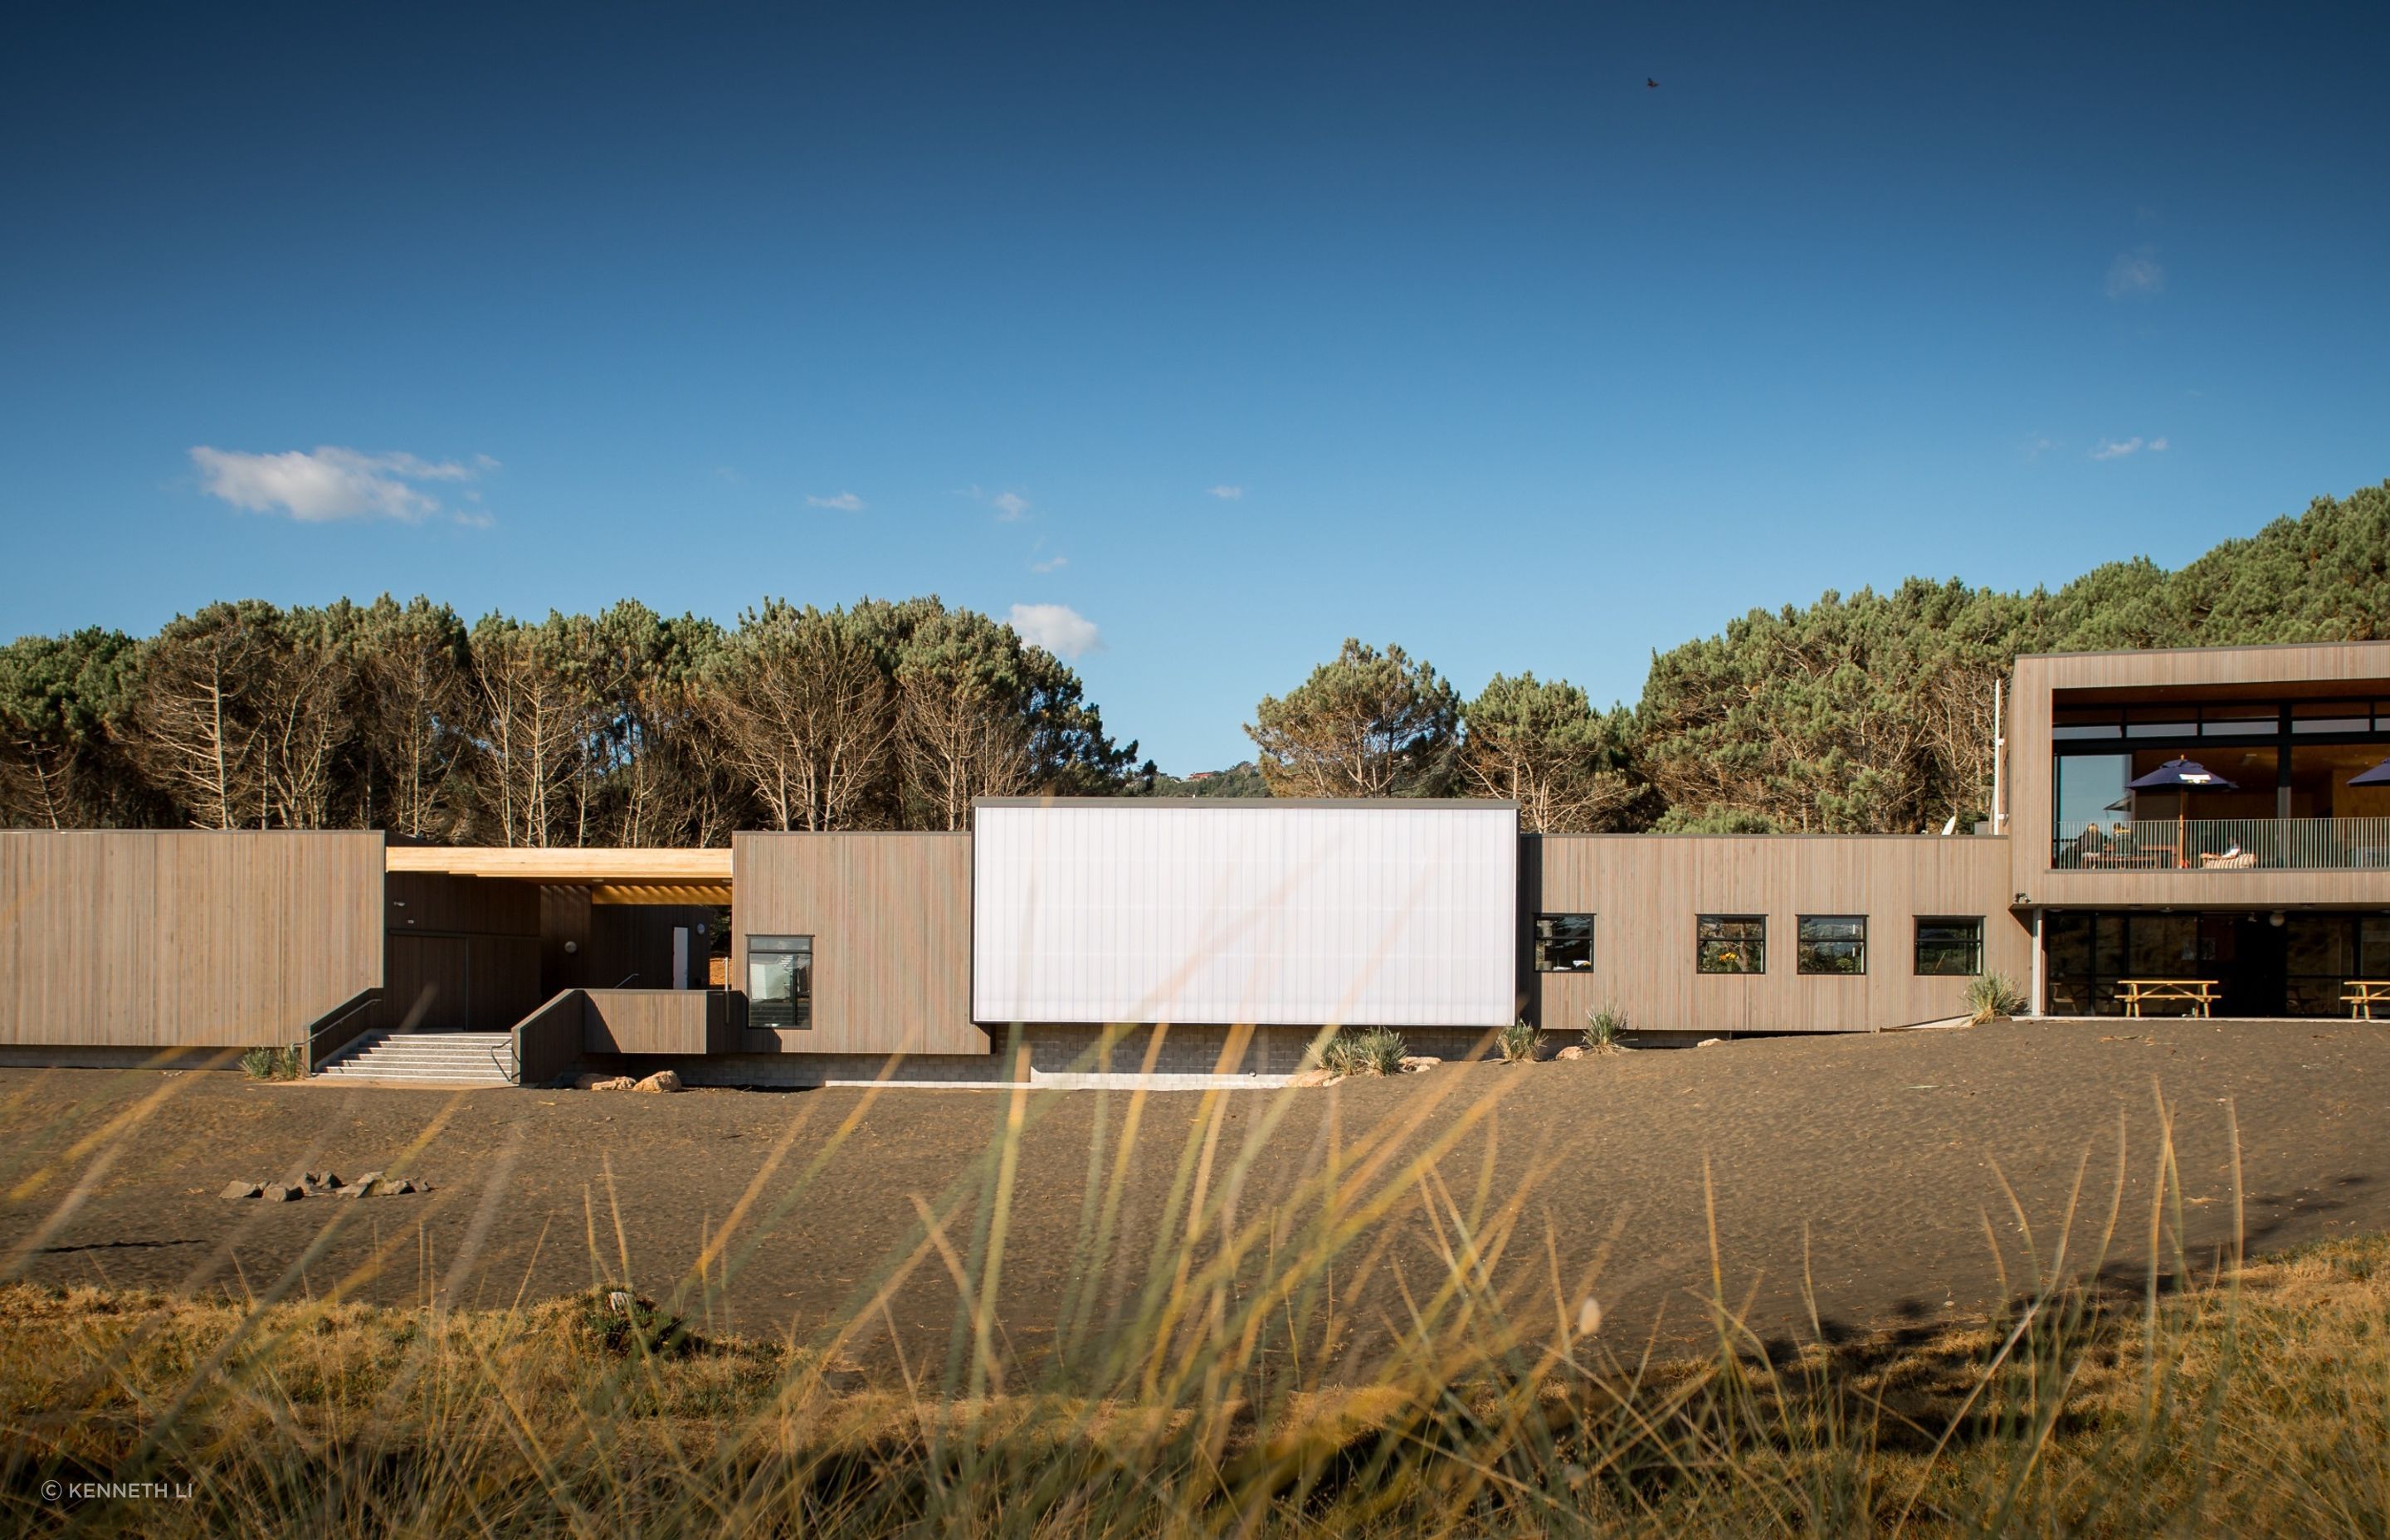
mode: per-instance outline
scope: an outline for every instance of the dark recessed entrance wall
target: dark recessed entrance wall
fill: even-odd
[[[370,1028],[414,1031],[504,1031],[540,1003],[539,907],[536,891],[524,883],[428,873],[393,873],[385,879],[386,960],[383,994],[366,1023]]]
[[[2049,1011],[2055,1015],[2122,1015],[2116,982],[2126,979],[2210,979],[2220,986],[2217,1014],[2242,1017],[2345,1015],[2342,988],[2351,978],[2390,979],[2390,912],[2284,911],[2275,925],[2272,911],[2053,911],[2045,916]]]
[[[581,885],[546,885],[539,889],[541,983],[544,999],[564,989],[705,989],[708,985],[708,958],[720,927],[720,915],[713,908],[693,905],[593,904],[590,888]],[[685,930],[686,973],[675,978],[675,930]]]

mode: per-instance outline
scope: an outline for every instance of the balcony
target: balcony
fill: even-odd
[[[2242,818],[2060,823],[2052,844],[2050,868],[2058,871],[2261,870],[2341,871],[2369,869],[2390,871],[2390,817],[2354,818]]]

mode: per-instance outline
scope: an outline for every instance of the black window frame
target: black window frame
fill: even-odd
[[[1865,977],[1867,970],[1870,923],[1868,914],[1842,914],[1796,915],[1795,945],[1796,975],[1813,977]],[[1857,935],[1822,935],[1813,938],[1808,931],[1813,924],[1856,925]],[[1814,958],[1826,956],[1842,956],[1853,961],[1857,966],[1813,966]]]
[[[746,945],[745,994],[746,1025],[754,1030],[808,1030],[814,1025],[812,1008],[816,992],[814,973],[818,959],[816,936],[809,934],[749,935]],[[783,1014],[780,1003],[759,995],[756,985],[759,958],[802,956],[803,962],[792,971],[792,988]]]
[[[1696,916],[1696,971],[1705,975],[1763,975],[1767,972],[1767,917],[1764,914],[1735,913],[1731,914],[1704,914]],[[1740,942],[1740,952],[1753,966],[1743,967],[1713,966],[1717,956],[1737,955],[1714,951],[1714,947]],[[1712,934],[1712,929],[1729,926],[1748,926],[1754,928],[1751,933],[1740,935]]]
[[[1920,916],[1915,918],[1912,958],[1913,973],[1920,977],[1981,977],[1984,971],[1985,916]],[[1968,968],[1960,970],[1927,967],[1927,927],[1972,928],[1972,941],[1963,943],[1946,940],[1936,942],[1938,946],[1965,944],[1968,948]]]
[[[1597,956],[1596,945],[1598,914],[1584,912],[1563,912],[1536,915],[1533,937],[1533,969],[1539,973],[1588,973],[1595,970]],[[1557,922],[1583,922],[1582,940],[1559,941],[1552,932]],[[1583,951],[1583,962],[1557,965],[1551,960],[1554,947],[1574,947],[1580,944]]]

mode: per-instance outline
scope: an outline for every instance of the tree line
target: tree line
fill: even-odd
[[[2145,559],[2103,565],[2057,589],[2020,594],[1914,578],[1889,593],[1826,594],[1809,607],[1750,611],[1716,634],[1654,655],[1639,702],[1600,711],[1566,681],[1499,675],[1467,701],[1424,661],[1352,641],[1293,691],[1262,700],[1249,727],[1266,789],[1277,795],[1469,795],[1515,798],[1529,829],[1905,832],[1986,816],[1992,795],[1996,687],[2022,653],[2390,638],[2390,481],[2277,520],[2170,572]]]
[[[212,604],[143,638],[97,628],[0,648],[0,818],[12,827],[378,828],[428,841],[519,846],[722,845],[735,829],[965,828],[973,797],[1030,792],[1103,793],[1134,778],[1137,744],[1115,744],[1073,671],[999,622],[928,597],[825,610],[769,599],[727,627],[690,614],[669,618],[627,599],[596,615],[488,616],[469,626],[445,604],[383,598],[285,610],[254,600]]]
[[[143,639],[96,628],[0,648],[0,820],[16,827],[379,828],[430,841],[515,845],[723,844],[733,829],[967,828],[975,796],[1044,792],[1084,795],[1477,796],[1515,800],[1529,829],[1908,832],[1989,812],[1997,686],[2019,653],[2390,637],[2390,482],[2312,506],[2170,572],[2145,559],[2104,565],[2056,589],[2021,594],[1925,579],[1733,619],[1721,633],[1655,654],[1638,703],[1600,708],[1567,680],[1499,674],[1467,699],[1424,659],[1352,639],[1297,687],[1255,706],[1253,764],[1204,780],[1175,781],[1111,738],[1074,672],[1000,622],[930,597],[824,610],[769,599],[728,627],[623,601],[596,616],[486,617],[471,626],[428,598],[281,610],[254,601],[212,605]]]

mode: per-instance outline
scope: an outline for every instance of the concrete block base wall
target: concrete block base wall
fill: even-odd
[[[53,1068],[144,1070],[238,1070],[242,1048],[186,1048],[0,1046],[0,1068]]]
[[[999,1040],[988,1054],[894,1056],[860,1054],[729,1055],[700,1059],[588,1060],[585,1070],[645,1073],[670,1065],[688,1085],[794,1088],[879,1081],[917,1084],[981,1084],[1013,1081],[1018,1073]],[[1231,1029],[1213,1025],[1168,1028],[1155,1052],[1152,1028],[1133,1029],[1114,1039],[1109,1068],[1113,1074],[1142,1072],[1152,1051],[1151,1072],[1170,1076],[1227,1074],[1281,1077],[1303,1070],[1317,1031],[1299,1027],[1251,1028],[1240,1056],[1225,1058]],[[1045,1075],[1096,1072],[1104,1068],[1097,1053],[1101,1029],[1090,1026],[1049,1025],[1029,1028],[1024,1034],[1032,1072]],[[1401,1033],[1410,1052],[1456,1060],[1490,1053],[1490,1033],[1479,1029],[1411,1029]]]

